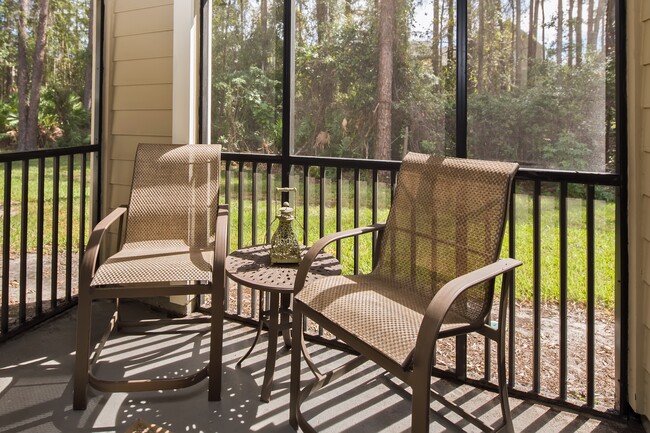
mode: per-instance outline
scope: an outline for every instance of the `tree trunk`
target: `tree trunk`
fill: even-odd
[[[2,79],[0,91],[0,100],[6,100],[8,96],[12,93],[13,81],[13,68],[10,66],[6,66],[2,68]]]
[[[546,22],[546,14],[544,11],[544,1],[542,0],[539,6],[542,11],[542,47],[544,47],[546,46],[546,26],[544,25]],[[546,49],[542,48],[542,59],[546,61]]]
[[[455,26],[454,17],[454,0],[448,0],[447,3],[448,16],[447,35],[447,65],[450,66],[454,63],[454,51],[452,48],[454,45],[454,24]]]
[[[531,73],[537,53],[537,32],[539,8],[539,0],[530,0],[529,19],[528,51],[528,55],[527,62],[528,66],[527,77],[527,83],[532,85]]]
[[[595,13],[594,6],[595,8],[595,0],[588,0],[587,13],[587,51],[595,50],[597,30],[597,26],[594,25]]]
[[[245,29],[246,24],[245,15],[245,11],[246,7],[245,0],[239,0],[239,35],[243,37]]]
[[[535,0],[530,0],[529,7],[529,21],[528,32],[527,55],[528,63],[530,66],[530,59],[534,58],[535,46],[534,42],[536,37],[536,24],[534,11],[535,9]]]
[[[511,84],[516,85],[517,78],[516,77],[517,70],[516,65],[517,60],[516,47],[516,33],[512,25],[510,29],[511,31],[511,35],[510,48],[512,56],[512,65],[513,65],[511,78]],[[515,0],[509,0],[510,4],[511,16],[510,18],[513,26],[516,21],[515,4]]]
[[[266,71],[267,67],[268,59],[270,52],[269,46],[270,40],[268,36],[268,0],[261,0],[260,5],[260,29],[262,41],[261,66],[262,71]]]
[[[94,11],[95,2],[91,0],[89,10],[89,19],[88,36],[87,53],[86,57],[87,59],[83,98],[83,105],[85,109],[89,111],[91,107],[92,93],[92,72],[93,66],[92,62],[93,42]]]
[[[18,39],[17,62],[18,112],[18,130],[17,139],[19,152],[29,148],[27,144],[27,136],[29,108],[28,104],[29,98],[29,89],[28,84],[30,79],[29,72],[29,65],[27,57],[27,41],[28,37],[27,22],[27,17],[29,13],[29,0],[20,0],[20,6],[18,10]]]
[[[604,17],[606,0],[599,0],[594,20],[594,36],[593,34],[594,44],[593,49],[595,52],[596,48],[598,37],[599,32],[603,26],[603,19]],[[602,31],[603,35],[606,32]],[[603,46],[605,45],[603,42]]]
[[[477,88],[478,92],[482,92],[484,88],[484,45],[485,23],[485,0],[479,0],[478,9],[478,22],[477,61]]]
[[[316,23],[317,39],[319,44],[323,44],[325,42],[329,26],[328,17],[328,5],[327,0],[316,0]]]
[[[231,0],[226,0],[226,12],[224,24],[223,41],[223,60],[222,58],[223,66],[223,72],[224,78],[227,74],[228,70],[228,57],[229,37],[229,33],[231,6]]]
[[[432,47],[432,67],[434,75],[438,75],[440,71],[440,42],[440,0],[433,0],[433,24]]]
[[[522,41],[521,20],[521,4],[522,0],[515,0],[515,33],[516,37],[515,48],[515,70],[516,68],[515,77],[516,75],[515,84],[518,86],[522,85],[523,81],[522,73],[523,69],[522,65],[523,55],[523,45]]]
[[[576,41],[575,45],[576,55],[576,66],[580,66],[582,62],[582,53],[583,47],[582,34],[583,12],[583,8],[582,6],[583,0],[576,0],[577,8],[577,12],[575,29]]]
[[[12,84],[13,78],[12,74],[13,70],[12,65],[7,64],[7,65],[0,67],[0,101],[5,101],[12,92]],[[11,10],[14,5],[10,0],[6,5],[0,7],[0,34],[10,35],[12,30],[16,28],[9,23],[12,17]]]
[[[558,0],[557,5],[557,13],[558,19],[557,23],[556,46],[556,61],[558,65],[562,64],[563,37],[563,0]]]
[[[392,86],[393,70],[393,41],[395,14],[395,0],[381,0],[380,4],[379,19],[379,51],[378,74],[377,113],[377,125],[376,138],[374,152],[374,159],[390,159],[391,129]]]
[[[28,149],[34,149],[37,147],[38,133],[38,117],[40,102],[41,90],[43,79],[45,63],[45,54],[47,42],[47,28],[49,16],[49,0],[40,0],[39,9],[39,18],[37,28],[32,68],[31,86],[30,93],[26,139]]]
[[[573,18],[574,0],[569,0],[568,21],[568,49],[567,56],[568,64],[570,67],[573,65],[574,53],[574,27],[575,27]]]
[[[312,140],[316,150],[318,138],[324,132],[326,132],[326,116],[334,98],[334,74],[331,63],[323,60],[327,59],[329,53],[327,49],[327,42],[329,38],[329,30],[330,26],[328,5],[327,0],[316,0],[316,26],[318,45],[318,51],[319,55],[316,61],[317,68],[314,74],[315,79],[312,84],[313,92],[316,96],[313,109],[313,120],[314,128]]]

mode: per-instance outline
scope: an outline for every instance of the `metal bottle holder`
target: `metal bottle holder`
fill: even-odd
[[[276,211],[276,218],[280,223],[272,236],[270,248],[270,258],[271,264],[298,264],[301,260],[301,255],[300,246],[292,224],[295,218],[294,213],[294,208],[290,206],[289,202],[283,202],[278,214]],[[275,193],[292,192],[297,192],[296,187],[277,187]]]

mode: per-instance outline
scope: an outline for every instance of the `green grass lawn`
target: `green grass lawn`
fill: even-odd
[[[595,297],[598,304],[609,309],[614,309],[615,279],[615,203],[596,199],[594,208],[595,230]],[[567,204],[567,234],[568,238],[567,265],[567,289],[569,302],[587,303],[587,241],[585,200],[578,198],[569,198]],[[555,195],[543,195],[541,199],[541,282],[540,293],[543,301],[559,301],[560,269],[559,198]],[[515,257],[525,263],[516,272],[516,296],[519,301],[532,301],[534,296],[532,195],[515,194],[516,226]],[[258,200],[256,224],[258,236],[253,241],[251,228],[253,222],[250,180],[245,185],[241,246],[265,242],[266,226],[266,180],[262,175],[258,187]],[[294,182],[298,187],[296,210],[297,221],[294,227],[300,241],[310,245],[319,238],[319,183],[310,183],[309,224],[308,241],[303,240],[303,193],[302,176],[298,173]],[[340,229],[354,228],[353,182],[344,179]],[[331,179],[326,183],[325,234],[336,231],[336,219],[335,184]],[[368,183],[362,182],[359,188],[360,196],[359,225],[372,224],[371,193]],[[369,234],[359,237],[359,272],[370,272],[371,264],[372,239]],[[340,257],[345,273],[352,273],[354,264],[353,239],[341,241]],[[389,189],[385,186],[379,189],[377,221],[382,222],[386,220],[390,198]],[[233,182],[231,190],[231,233],[237,234],[239,215],[237,200],[238,182]],[[508,253],[509,240],[507,228],[501,256],[506,257]],[[231,250],[238,248],[238,238],[235,234],[231,238]],[[327,250],[334,255],[336,250],[333,244]],[[271,232],[277,227],[277,222],[273,222]],[[277,207],[273,205],[273,216]]]
[[[595,240],[595,294],[596,302],[608,308],[614,308],[615,288],[615,203],[598,200],[594,204]],[[587,238],[585,201],[578,198],[569,198],[567,206],[567,284],[568,298],[570,302],[587,303]],[[541,201],[541,300],[554,301],[559,300],[560,270],[559,201],[558,197],[542,196]],[[516,219],[515,257],[525,263],[517,270],[516,279],[517,299],[533,300],[533,244],[532,197],[528,195],[517,194],[515,203]],[[508,235],[505,236],[502,256],[508,256]]]
[[[45,159],[43,239],[45,253],[51,255],[53,219],[58,229],[58,243],[60,251],[64,249],[67,242],[67,233],[68,167],[68,157],[60,157],[59,184],[59,209],[57,215],[53,215],[54,169],[53,171],[54,158]],[[22,182],[23,171],[21,161],[12,164],[11,177],[11,194],[10,249],[13,254],[18,254],[20,247],[21,226]],[[38,185],[39,174],[37,161],[30,161],[28,175],[28,188],[27,211],[28,224],[27,237],[27,252],[35,252],[37,243]],[[79,243],[80,206],[81,188],[81,156],[74,157],[73,173],[72,212],[72,246],[74,251],[78,251]],[[85,221],[89,221],[90,211],[90,164],[87,164],[85,194],[86,198]],[[5,167],[3,163],[0,167],[0,206],[3,202],[6,186],[4,181]],[[2,223],[9,212],[3,208]],[[2,230],[0,228],[0,243],[4,242]],[[86,222],[86,233],[89,233],[88,222]]]
[[[615,203],[597,200],[595,204],[595,286],[596,300],[602,307],[614,308],[615,274]],[[544,195],[541,199],[541,298],[546,301],[557,301],[559,297],[559,199],[554,195]],[[568,296],[570,302],[586,303],[586,290],[587,272],[585,200],[571,197],[568,201]],[[519,301],[533,300],[533,243],[532,196],[522,193],[515,196],[516,223],[515,256],[525,263],[516,273],[516,294]],[[252,185],[250,171],[244,170],[241,246],[266,242],[266,175],[258,174],[257,195],[257,216],[254,221],[252,209]],[[318,178],[309,178],[308,239],[303,239],[303,177],[299,168],[293,180],[299,192],[290,198],[297,217],[295,229],[301,242],[311,244],[319,238],[320,232],[320,186]],[[22,171],[20,162],[12,168],[10,250],[17,255],[20,245],[20,214]],[[30,164],[29,174],[27,250],[32,253],[36,248],[37,193],[38,167],[35,161]],[[46,255],[51,253],[52,237],[52,223],[53,163],[51,157],[45,164],[44,243]],[[65,156],[61,161],[61,169],[59,190],[58,235],[59,249],[64,250],[66,243],[66,212],[68,161]],[[328,170],[325,182],[325,195],[324,234],[336,232],[336,190],[333,171]],[[342,187],[340,229],[355,227],[354,196],[354,185],[349,176],[344,176]],[[73,217],[72,245],[74,252],[79,248],[80,160],[78,156],[75,160],[73,175]],[[237,249],[239,242],[238,175],[233,171],[230,186],[231,212],[231,250]],[[359,208],[357,219],[359,225],[372,224],[372,195],[369,181],[363,180],[359,184]],[[369,272],[371,264],[372,236],[364,235],[359,238],[359,272]],[[353,239],[341,241],[340,257],[346,273],[352,272],[354,264]],[[383,182],[378,190],[378,222],[386,221],[390,199],[390,190]],[[0,201],[4,196],[4,166],[0,166]],[[276,213],[279,204],[274,194],[271,198],[272,216]],[[509,242],[506,231],[502,256],[506,256]],[[279,186],[280,176],[273,174],[272,179],[273,186]],[[90,201],[87,199],[85,220],[89,220]],[[222,177],[222,203],[226,188],[225,177]],[[253,222],[256,226],[256,238],[251,237]],[[91,185],[88,181],[85,193],[88,198]],[[327,250],[336,255],[336,244]],[[278,226],[275,221],[271,227],[271,232]],[[90,181],[90,169],[86,177]]]

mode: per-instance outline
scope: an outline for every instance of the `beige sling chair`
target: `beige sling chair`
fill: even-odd
[[[412,432],[426,432],[429,428],[429,420],[432,366],[437,339],[477,332],[497,342],[499,390],[504,430],[512,430],[505,375],[505,325],[512,271],[522,263],[512,259],[498,259],[501,245],[513,177],[518,164],[438,157],[411,153],[405,157],[398,175],[394,200],[386,223],[339,232],[322,238],[313,245],[301,263],[295,283],[293,321],[293,335],[315,377],[300,389],[301,351],[293,350],[291,364],[290,421],[295,430],[314,431],[300,411],[300,406],[309,395],[370,359],[412,388]],[[304,286],[305,277],[312,261],[325,246],[336,240],[374,231],[379,232],[374,270],[368,275],[339,276],[323,278]],[[304,317],[314,320],[361,355],[344,365],[322,374],[309,356],[303,337]],[[503,273],[498,321],[494,328],[488,318],[492,307],[495,278]]]
[[[74,377],[74,409],[85,409],[87,402],[87,384],[103,392],[124,392],[175,389],[190,386],[209,376],[209,400],[220,400],[220,379],[222,350],[224,265],[228,219],[228,207],[218,205],[221,145],[194,145],[140,144],[136,154],[132,188],[128,208],[119,207],[103,219],[93,230],[81,264],[78,303],[76,362]],[[210,359],[208,365],[193,374],[168,378],[111,381],[97,377],[91,372],[113,328],[175,323],[186,324],[196,320],[211,323]],[[212,294],[212,318],[151,319],[128,322],[119,320],[119,298],[139,298],[191,294]],[[89,358],[92,301],[96,299],[116,299],[116,309],[106,332],[96,347],[92,359]],[[102,238],[109,227],[119,219],[119,233],[126,215],[126,232],[123,247],[97,268],[97,262]]]

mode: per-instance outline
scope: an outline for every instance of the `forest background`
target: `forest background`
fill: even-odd
[[[400,160],[406,150],[455,155],[456,140],[456,97],[457,81],[456,0],[295,0],[295,111],[293,153],[298,154]],[[615,113],[614,94],[615,25],[614,0],[468,0],[467,29],[468,39],[467,72],[467,146],[470,157],[519,161],[523,166],[574,170],[611,171],[615,169]],[[280,153],[282,136],[282,98],[284,3],[276,0],[226,0],[213,3],[212,56],[212,137],[233,151]]]
[[[296,0],[295,37],[295,91],[294,154],[399,160],[406,150],[453,155],[456,147],[456,46],[456,0]],[[469,157],[520,161],[523,166],[594,171],[615,171],[614,26],[614,0],[468,0],[467,120]],[[92,2],[85,0],[6,0],[0,3],[0,149],[7,151],[86,144],[90,143],[91,37]],[[282,97],[284,2],[276,0],[225,0],[212,2],[212,141],[223,143],[231,151],[280,153],[282,136]]]
[[[1,0],[0,5],[0,151],[21,151],[42,148],[90,144],[90,116],[91,90],[92,2],[85,0]]]

